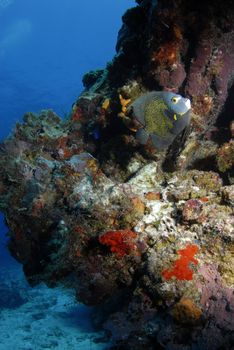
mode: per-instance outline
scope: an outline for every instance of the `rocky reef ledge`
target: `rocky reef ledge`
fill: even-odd
[[[234,82],[234,5],[232,1],[195,1],[137,0],[137,6],[125,12],[117,43],[117,54],[105,69],[87,73],[83,79],[85,89],[74,104],[69,118],[62,120],[51,111],[43,111],[38,115],[27,113],[22,124],[17,124],[12,135],[0,145],[0,209],[4,213],[9,230],[9,251],[22,264],[27,281],[33,286],[42,281],[52,288],[59,285],[75,290],[78,300],[95,308],[94,322],[105,330],[115,344],[112,349],[131,349],[204,350],[233,349],[234,339],[234,138]],[[137,141],[135,128],[127,107],[144,93],[152,90],[176,92],[192,100],[192,115],[189,131],[178,137],[166,150],[157,150],[149,140],[144,146]]]

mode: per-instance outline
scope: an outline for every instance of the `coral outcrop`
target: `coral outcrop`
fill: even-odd
[[[234,52],[234,7],[232,1],[201,2],[195,1],[137,0],[138,5],[125,13],[117,44],[117,54],[104,70],[87,73],[84,78],[85,90],[73,105],[69,118],[62,120],[52,111],[43,111],[38,115],[31,113],[25,115],[23,123],[17,124],[12,134],[0,145],[0,210],[4,212],[9,232],[9,251],[22,264],[26,278],[32,286],[42,281],[51,287],[61,284],[76,291],[77,299],[90,306],[96,306],[94,318],[97,325],[102,326],[113,341],[113,349],[150,349],[185,350],[192,349],[207,350],[232,349],[234,342],[234,199],[233,118],[234,108],[232,104],[234,67],[232,56]],[[127,107],[141,95],[152,90],[174,91],[191,98],[193,112],[190,127],[165,150],[159,150],[149,142],[144,146],[136,140],[136,128]]]

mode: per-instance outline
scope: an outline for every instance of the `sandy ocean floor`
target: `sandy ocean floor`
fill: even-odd
[[[95,332],[91,325],[90,316],[90,309],[82,305],[76,303],[73,295],[68,291],[59,288],[51,289],[42,284],[33,288],[29,287],[24,279],[23,274],[20,268],[9,271],[0,271],[0,350],[34,350],[47,349],[70,350],[104,350],[108,348],[102,332]]]

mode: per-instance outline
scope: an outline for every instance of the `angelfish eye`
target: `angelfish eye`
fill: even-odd
[[[177,97],[172,97],[171,100],[175,105],[178,101],[180,99]]]

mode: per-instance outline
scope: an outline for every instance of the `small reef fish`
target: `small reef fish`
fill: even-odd
[[[153,145],[159,150],[165,149],[172,144],[177,135],[178,135],[189,125],[191,117],[190,115],[191,103],[188,98],[183,98],[181,95],[170,92],[160,91],[152,91],[144,94],[139,97],[132,103],[128,107],[128,111],[132,112],[132,116],[138,126],[137,128],[136,137],[139,142],[144,145],[150,138]]]
[[[95,140],[99,140],[99,139],[101,135],[101,134],[99,126],[96,126],[92,132],[92,135]]]

